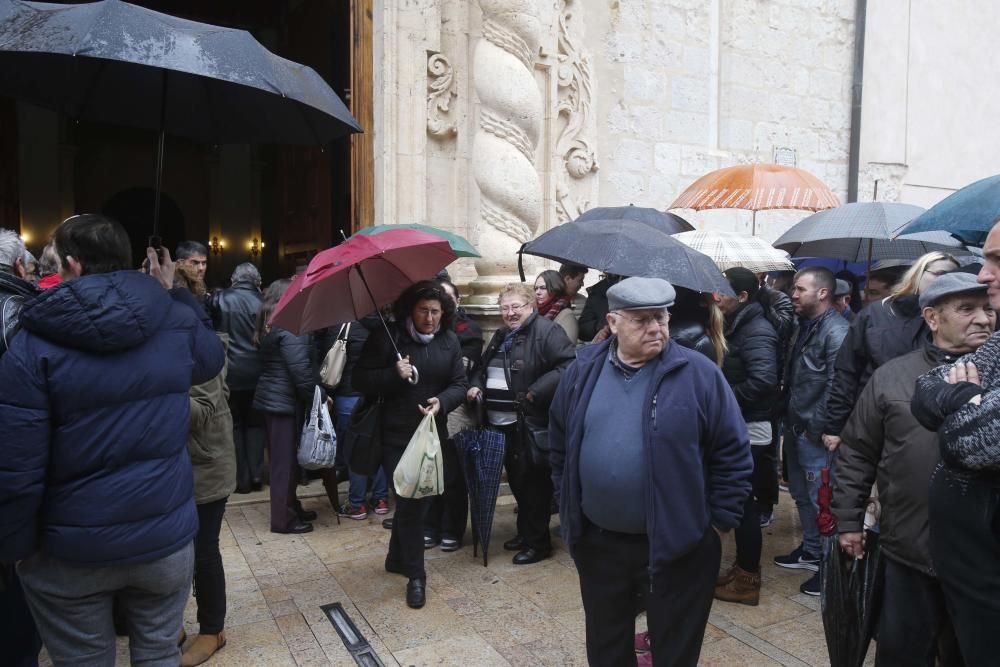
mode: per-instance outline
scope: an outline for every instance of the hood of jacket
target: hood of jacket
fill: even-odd
[[[60,345],[70,348],[102,353],[133,348],[153,337],[157,332],[172,305],[171,297],[154,278],[136,271],[119,271],[111,273],[90,275],[67,281],[41,294],[24,308],[22,315],[23,328]]]
[[[26,298],[35,296],[39,291],[32,285],[26,281],[10,273],[4,271],[0,271],[0,293],[21,296]]]

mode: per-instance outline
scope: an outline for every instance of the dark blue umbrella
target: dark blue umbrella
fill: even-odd
[[[675,285],[700,292],[718,292],[733,297],[733,292],[727,280],[711,258],[651,226],[632,219],[623,218],[595,224],[579,219],[556,226],[523,246],[520,252],[561,262],[575,263],[617,275],[661,278]]]
[[[0,0],[0,91],[7,95],[56,111],[69,117],[160,131],[155,180],[158,203],[165,134],[179,135],[208,143],[283,143],[321,146],[342,135],[362,130],[338,96],[313,69],[272,54],[246,31],[185,20],[115,0],[70,5]],[[154,210],[154,235],[158,210]]]
[[[982,247],[989,232],[1000,215],[1000,174],[977,181],[953,193],[905,226],[895,232],[896,236],[931,231],[947,232],[964,243],[975,246]]]
[[[465,429],[453,437],[458,452],[469,496],[474,551],[476,558],[478,545],[482,545],[484,566],[488,566],[488,552],[505,454],[505,438],[500,431],[487,426],[479,429]]]

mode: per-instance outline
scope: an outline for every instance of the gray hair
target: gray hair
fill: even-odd
[[[36,258],[29,250],[25,249],[22,258],[22,263],[26,270],[30,263],[31,264],[38,265],[38,261]]]
[[[42,277],[58,273],[62,267],[54,244],[50,242],[43,249],[39,262],[39,272]]]
[[[18,259],[23,259],[26,249],[23,241],[17,233],[11,230],[0,228],[0,265],[4,265],[9,267],[13,267]]]
[[[238,265],[234,270],[231,276],[231,283],[234,285],[239,282],[249,282],[260,288],[262,280],[256,265],[250,262],[245,262]]]

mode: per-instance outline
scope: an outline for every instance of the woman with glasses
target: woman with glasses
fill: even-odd
[[[578,338],[579,330],[578,323],[571,304],[572,300],[567,291],[565,282],[558,272],[554,270],[546,270],[539,274],[534,283],[534,299],[539,316],[551,321],[563,328],[569,339],[575,343]]]
[[[902,277],[891,295],[862,309],[853,321],[837,357],[835,376],[827,404],[828,422],[824,430],[823,443],[831,452],[839,446],[841,432],[854,408],[857,398],[876,369],[889,361],[919,348],[931,340],[918,303],[919,295],[925,291],[937,277],[960,268],[959,262],[951,255],[937,250],[920,257]]]
[[[393,308],[395,321],[386,329],[371,331],[353,375],[354,388],[369,397],[379,396],[384,400],[381,427],[382,465],[387,479],[391,479],[407,445],[425,415],[434,415],[439,436],[442,441],[448,438],[446,415],[462,403],[468,385],[459,339],[453,331],[456,304],[436,282],[422,281],[411,286],[399,297]],[[406,601],[411,608],[421,608],[425,604],[426,574],[424,563],[424,520],[431,498],[412,499],[397,497],[388,554],[385,563],[386,571],[407,576]],[[397,348],[403,359],[396,357]]]
[[[506,444],[506,465],[510,486],[518,504],[517,535],[503,544],[505,549],[518,552],[513,558],[513,563],[519,565],[538,562],[551,556],[549,521],[553,490],[549,465],[538,448],[533,451],[528,439],[547,427],[549,407],[558,385],[560,374],[575,358],[575,347],[562,328],[537,313],[531,288],[521,283],[510,283],[502,289],[498,298],[503,325],[493,336],[475,370],[467,396],[469,402],[484,399],[489,423],[504,433]]]

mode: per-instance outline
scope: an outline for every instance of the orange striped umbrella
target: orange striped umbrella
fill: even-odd
[[[687,188],[668,208],[688,208],[697,210],[729,208],[756,211],[775,209],[793,209],[817,211],[839,206],[839,201],[830,189],[818,178],[803,170],[789,166],[756,163],[723,168],[704,175]]]

